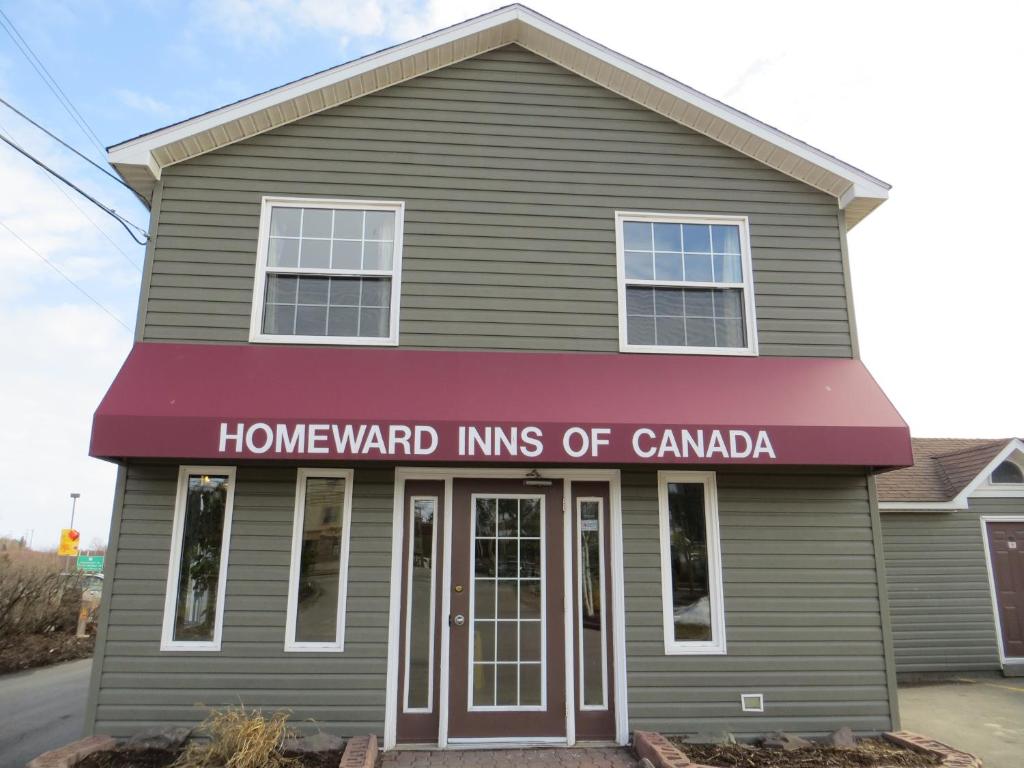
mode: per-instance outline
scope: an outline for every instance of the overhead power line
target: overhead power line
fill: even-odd
[[[0,227],[2,227],[15,238],[24,246],[49,266],[76,289],[85,296],[126,330],[131,333],[129,326],[125,323],[113,312],[87,291],[77,282],[63,271],[54,263],[48,259],[40,252],[33,247],[4,222],[0,220]]]
[[[0,103],[60,144],[131,192],[145,205],[147,201],[142,196],[119,177],[78,150],[18,109],[0,96]]]
[[[97,149],[101,157],[105,156],[105,148],[94,131],[72,102],[56,80],[35,53],[9,17],[4,11],[0,8],[0,23],[19,50],[73,120]]]
[[[148,233],[140,227],[131,222],[104,204],[34,156],[12,140],[0,134],[0,140],[7,144],[41,168],[77,192],[116,220],[139,245],[145,245],[148,238]],[[136,235],[136,230],[142,237],[141,241]]]
[[[110,236],[88,213],[75,199],[65,188],[50,175],[44,171],[42,176],[56,189],[79,211],[83,218],[89,222],[123,257],[135,270],[141,273],[141,269],[134,259],[114,240]],[[1,122],[0,124],[0,135],[5,135],[10,138],[12,135]]]

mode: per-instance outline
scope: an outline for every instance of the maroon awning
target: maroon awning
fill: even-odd
[[[410,462],[483,462],[629,464],[731,464],[909,466],[912,460],[908,428],[864,366],[858,360],[763,357],[490,352],[283,346],[136,343],[94,416],[90,455],[105,458],[356,460]]]

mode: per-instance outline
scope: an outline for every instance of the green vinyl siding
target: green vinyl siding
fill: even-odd
[[[159,217],[144,301],[144,340],[240,343],[248,340],[261,196],[272,195],[406,201],[400,342],[404,347],[617,352],[618,348],[614,215],[616,210],[749,215],[761,354],[848,357],[852,352],[838,208],[835,199],[629,101],[516,46],[505,47],[165,169],[159,187]]]
[[[664,654],[656,472],[626,471],[622,477],[622,491],[628,693],[630,728],[681,734],[733,733],[743,737],[776,730],[823,735],[845,724],[860,732],[877,732],[892,727],[867,481],[863,474],[780,471],[769,473],[730,471],[717,474],[723,573],[727,655],[673,656]],[[740,693],[764,693],[764,714],[741,713]]]
[[[105,587],[108,612],[101,656],[97,657],[88,720],[94,732],[121,735],[156,724],[192,724],[203,719],[209,706],[234,705],[291,710],[294,723],[312,718],[334,733],[383,733],[392,516],[392,470],[356,470],[354,484],[344,653],[287,653],[283,651],[297,469],[238,467],[226,585],[222,649],[218,652],[160,652],[160,641],[178,466],[130,464],[127,474],[114,570]]]
[[[997,637],[980,520],[981,515],[1024,515],[1024,500],[974,497],[969,500],[969,509],[943,512],[904,512],[892,510],[882,512],[883,539],[897,673],[905,674],[999,669]]]

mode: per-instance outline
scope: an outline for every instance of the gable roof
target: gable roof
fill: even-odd
[[[876,479],[880,507],[894,509],[902,508],[943,509],[966,508],[966,497],[1009,453],[1024,446],[1018,438],[978,439],[912,438],[912,447],[914,458],[914,466],[881,474]]]
[[[832,196],[845,211],[847,228],[854,226],[888,197],[889,184],[685,85],[594,42],[517,3],[307,77],[112,146],[107,150],[110,162],[126,182],[148,201],[162,169],[421,75],[509,44],[519,45],[595,83]]]

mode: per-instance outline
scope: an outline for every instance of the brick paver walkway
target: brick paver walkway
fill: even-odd
[[[554,768],[636,768],[638,762],[630,749],[615,747],[596,747],[592,748],[543,748],[488,750],[438,750],[428,751],[394,750],[382,754],[378,763],[381,768],[521,768],[545,768],[550,765]]]

